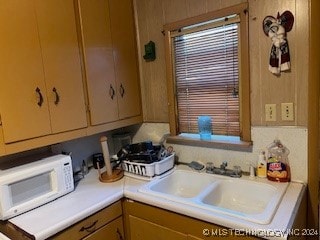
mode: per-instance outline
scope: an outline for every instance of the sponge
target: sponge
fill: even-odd
[[[194,161],[193,161],[189,163],[188,162],[188,166],[193,169],[198,170],[202,170],[204,167],[204,165],[198,162]]]

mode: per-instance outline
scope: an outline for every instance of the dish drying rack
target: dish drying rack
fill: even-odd
[[[138,143],[130,144],[123,147],[117,154],[118,159],[121,161],[121,166],[124,171],[124,175],[136,178],[145,180],[149,180],[156,177],[163,176],[167,172],[171,170],[174,166],[175,154],[172,146],[165,148],[163,144],[153,144],[151,140]]]
[[[122,167],[125,172],[124,173],[125,176],[129,176],[134,178],[146,180],[150,180],[172,170],[174,166],[174,159],[175,153],[170,153],[172,154],[164,158],[159,161],[151,163],[138,163],[125,160],[122,161]]]

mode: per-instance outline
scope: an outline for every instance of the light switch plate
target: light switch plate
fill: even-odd
[[[281,103],[281,119],[284,121],[294,121],[294,110],[293,103]]]
[[[265,104],[265,121],[276,121],[276,104]]]

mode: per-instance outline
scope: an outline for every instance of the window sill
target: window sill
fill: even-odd
[[[169,136],[166,141],[167,143],[184,145],[202,147],[219,149],[228,150],[239,151],[248,152],[252,152],[252,142],[247,142],[241,141],[239,137],[229,136],[224,136],[212,135],[212,136],[211,140],[200,140],[200,138],[199,134],[188,134],[184,133],[177,136]]]

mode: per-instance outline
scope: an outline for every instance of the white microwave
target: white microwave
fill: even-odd
[[[38,161],[11,168],[6,170],[0,170],[0,219],[5,220],[20,214],[49,202],[74,190],[73,172],[72,169],[71,157],[66,155],[55,155]]]

